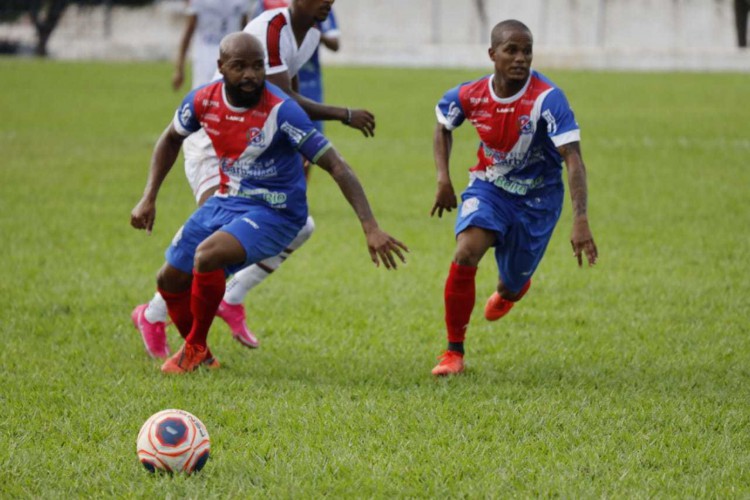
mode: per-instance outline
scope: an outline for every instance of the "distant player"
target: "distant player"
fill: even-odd
[[[324,98],[323,93],[322,71],[319,54],[319,49],[316,49],[312,56],[300,69],[298,73],[298,81],[299,93],[303,96],[316,102],[323,102]],[[316,23],[317,29],[321,32],[320,43],[328,49],[335,52],[340,49],[340,33],[334,12],[332,9],[326,20]],[[291,0],[258,0],[251,16],[256,17],[265,11],[289,6]],[[316,119],[313,123],[320,132],[324,130],[322,121]]]
[[[266,55],[266,78],[296,100],[312,119],[337,120],[362,132],[366,137],[374,134],[375,124],[374,117],[368,110],[339,107],[314,102],[295,91],[298,72],[319,46],[320,32],[315,26],[326,20],[334,0],[294,0],[289,8],[266,11],[251,21],[244,29],[263,42]],[[314,220],[310,217],[290,244],[278,254],[239,271],[229,281],[225,298],[220,305],[218,314],[229,326],[235,339],[245,347],[258,348],[258,339],[248,327],[243,301],[247,293],[274,272],[289,256],[309,239],[314,229]],[[212,143],[202,130],[184,140],[185,172],[199,206],[214,194],[220,183],[219,160]],[[132,322],[140,332],[149,356],[160,358],[168,356],[170,352],[166,335],[167,310],[165,301],[158,292],[149,302],[135,307],[131,315]]]
[[[580,267],[584,253],[590,266],[596,263],[598,254],[588,222],[586,173],[579,145],[580,131],[563,91],[543,75],[531,69],[533,39],[530,30],[518,20],[506,20],[492,29],[489,55],[494,64],[494,73],[474,81],[462,84],[448,91],[436,106],[437,120],[433,148],[438,177],[437,194],[431,213],[439,215],[458,206],[449,172],[453,130],[467,120],[476,128],[480,139],[476,165],[471,168],[469,186],[463,193],[455,228],[457,245],[444,291],[448,346],[439,363],[431,372],[435,375],[451,375],[464,371],[464,339],[475,301],[475,276],[479,262],[490,247],[495,247],[495,258],[499,272],[497,290],[485,304],[485,318],[493,322],[507,314],[529,289],[531,278],[543,256],[562,208],[564,190],[561,174],[561,159],[566,164],[573,209],[572,249]]]
[[[182,348],[161,366],[164,373],[182,373],[192,371],[201,365],[218,366],[207,345],[208,331],[224,294],[226,274],[276,255],[288,245],[307,222],[306,184],[300,155],[319,165],[332,176],[360,220],[372,261],[389,269],[397,267],[396,257],[403,262],[406,246],[380,229],[361,186],[352,170],[326,138],[316,130],[302,108],[273,84],[265,82],[264,48],[258,39],[249,34],[240,32],[228,35],[221,41],[219,69],[224,78],[188,93],[156,145],[144,194],[131,213],[131,226],[150,231],[154,224],[158,191],[177,157],[184,138],[200,130],[206,132],[219,159],[221,180],[218,192],[195,212],[177,233],[166,253],[166,262],[158,274],[157,283],[172,320],[185,340]]]
[[[183,85],[186,54],[192,42],[192,89],[211,81],[216,71],[216,61],[218,57],[218,48],[220,40],[229,33],[241,30],[247,23],[249,16],[249,0],[188,0],[188,15],[179,48],[172,83],[174,90],[178,90]]]

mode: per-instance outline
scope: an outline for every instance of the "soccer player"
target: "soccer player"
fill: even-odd
[[[298,90],[301,95],[316,102],[323,102],[323,92],[322,73],[319,52],[317,48],[312,56],[300,69],[298,73]],[[316,23],[316,28],[321,32],[320,43],[328,49],[335,52],[340,49],[340,33],[334,12],[332,9],[324,21]],[[291,0],[258,0],[252,14],[253,19],[267,10],[288,7]],[[314,124],[320,133],[324,131],[323,122],[315,119]]]
[[[497,289],[487,301],[484,313],[487,320],[494,321],[506,315],[528,290],[532,276],[542,258],[562,209],[564,189],[561,174],[561,160],[565,162],[573,211],[572,248],[580,267],[584,253],[589,265],[594,265],[598,254],[588,222],[586,173],[579,144],[580,131],[563,91],[542,74],[531,69],[533,40],[530,30],[518,20],[506,20],[496,25],[491,32],[490,58],[494,64],[494,72],[477,80],[459,85],[446,93],[436,107],[437,121],[433,148],[438,180],[437,192],[431,215],[457,208],[457,201],[449,173],[449,161],[452,145],[452,131],[468,119],[477,130],[480,140],[476,165],[471,168],[468,188],[463,193],[455,227],[457,245],[445,286],[444,294],[448,347],[432,371],[434,376],[457,374],[464,370],[464,339],[475,301],[475,277],[478,264],[489,248],[494,246],[499,275]]]
[[[249,11],[249,0],[188,0],[188,15],[180,43],[172,83],[174,90],[178,90],[183,85],[185,61],[188,49],[192,40],[192,89],[211,81],[216,71],[216,62],[218,55],[218,46],[221,39],[229,33],[241,30],[247,24]]]
[[[226,274],[278,254],[291,242],[307,221],[306,185],[300,154],[325,170],[332,176],[360,220],[372,261],[389,269],[397,268],[396,257],[403,262],[406,246],[380,229],[363,190],[352,169],[323,135],[318,132],[300,106],[270,82],[265,82],[264,47],[258,39],[248,33],[239,32],[225,36],[220,45],[219,71],[224,78],[188,93],[155,146],[148,180],[143,196],[131,213],[131,226],[150,231],[154,224],[158,191],[178,155],[185,137],[202,129],[206,132],[220,161],[221,182],[218,193],[197,209],[175,236],[166,253],[166,262],[158,273],[157,282],[160,293],[166,301],[170,317],[185,340],[180,350],[164,362],[161,369],[166,373],[191,372],[202,364],[217,365],[207,345],[208,331],[224,294]]]
[[[245,31],[254,35],[263,43],[266,54],[266,73],[268,79],[297,101],[313,119],[336,120],[363,132],[366,137],[374,134],[375,123],[373,115],[369,111],[321,104],[306,98],[295,91],[298,71],[317,49],[321,32],[314,26],[326,20],[334,0],[292,0],[290,7],[266,11],[254,19],[245,27]],[[290,255],[310,238],[314,229],[314,220],[309,216],[304,226],[289,245],[278,254],[247,267],[236,273],[228,282],[226,295],[218,310],[218,314],[229,326],[233,336],[242,346],[257,348],[260,342],[248,327],[243,301],[248,292],[274,272]],[[199,207],[214,194],[220,183],[219,159],[208,136],[201,130],[187,138],[183,145],[185,172]],[[131,314],[132,323],[140,332],[148,354],[156,359],[170,355],[166,332],[167,311],[165,302],[158,291],[148,303],[136,306]]]

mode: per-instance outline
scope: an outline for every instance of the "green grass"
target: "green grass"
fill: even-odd
[[[750,252],[748,75],[549,72],[566,91],[583,131],[582,147],[589,172],[590,219],[602,260],[594,269],[578,270],[571,254],[569,201],[528,296],[506,319],[490,325],[481,316],[484,299],[494,288],[495,264],[486,258],[477,277],[478,302],[467,337],[467,375],[436,381],[428,374],[444,344],[442,293],[453,249],[452,214],[442,220],[428,218],[436,187],[431,148],[435,101],[451,86],[480,75],[481,71],[329,68],[326,73],[329,102],[371,108],[379,121],[375,140],[338,125],[328,125],[329,136],[358,172],[382,226],[411,246],[409,264],[393,273],[371,266],[357,221],[333,182],[320,169],[313,173],[309,200],[318,228],[310,242],[248,298],[250,321],[263,347],[251,353],[234,342],[223,324],[214,325],[210,338],[223,369],[165,379],[147,356],[128,316],[133,306],[150,298],[166,244],[195,207],[179,162],[162,189],[156,228],[151,238],[129,227],[129,212],[143,190],[151,149],[181,97],[170,92],[168,64],[82,64],[0,59],[0,259],[3,271],[0,283],[0,497],[471,497],[750,497],[750,300]],[[150,414],[169,407],[186,409],[202,418],[212,438],[212,457],[203,472],[192,478],[149,476],[135,458],[135,437]],[[469,125],[457,131],[452,172],[457,189],[463,189],[477,140]],[[170,328],[171,346],[178,347],[177,334]]]

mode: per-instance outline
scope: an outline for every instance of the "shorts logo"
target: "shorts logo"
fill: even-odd
[[[247,217],[243,217],[242,220],[256,229],[259,229],[259,225],[251,219]]]
[[[477,211],[479,207],[479,198],[473,197],[465,200],[462,205],[461,210],[461,216],[464,217],[469,215],[472,213]]]

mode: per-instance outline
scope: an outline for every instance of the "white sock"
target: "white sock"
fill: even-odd
[[[283,263],[289,256],[294,251],[303,245],[311,236],[315,228],[314,219],[308,216],[306,223],[286,249],[279,254],[247,267],[236,273],[227,283],[224,301],[230,304],[241,304],[248,292],[263,281]]]
[[[151,323],[160,322],[166,322],[167,318],[167,310],[166,303],[160,294],[157,291],[149,303],[144,313],[145,319]]]

